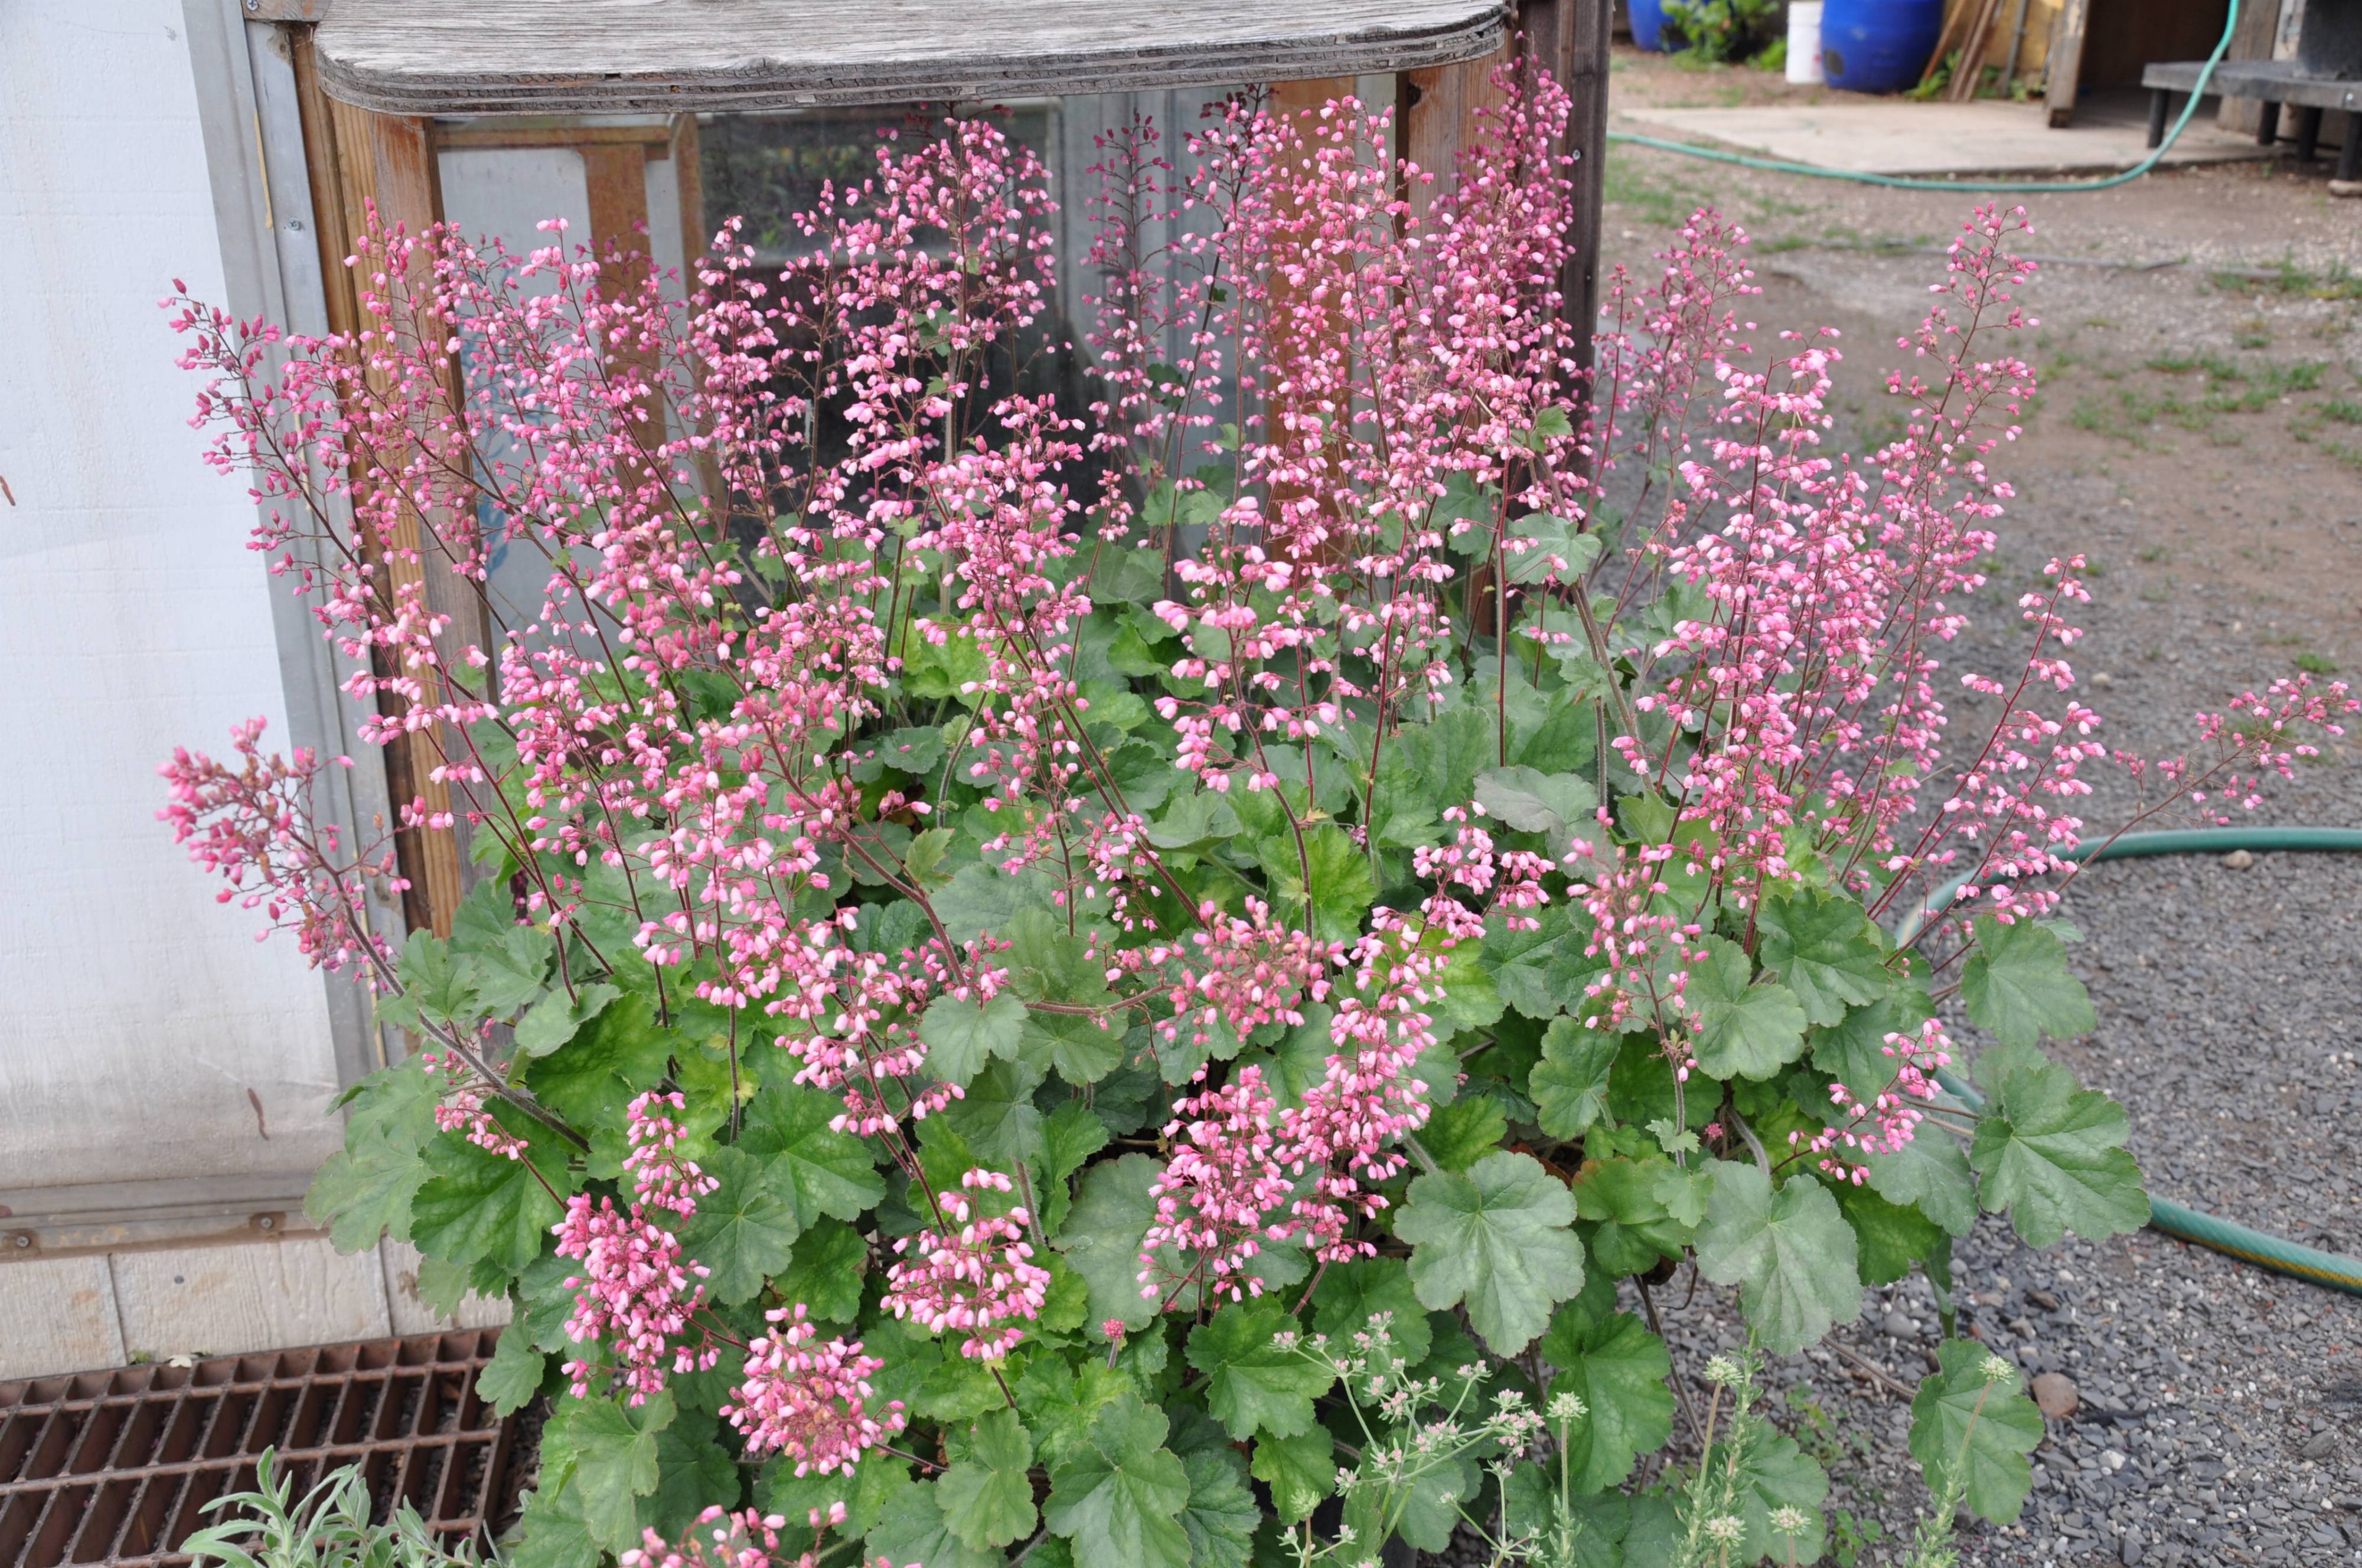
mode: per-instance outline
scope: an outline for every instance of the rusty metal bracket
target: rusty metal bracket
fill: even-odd
[[[329,0],[241,0],[241,10],[248,20],[254,21],[316,23],[325,19],[329,9]]]
[[[335,1468],[359,1463],[381,1518],[405,1500],[447,1540],[490,1536],[513,1513],[513,1419],[495,1416],[474,1390],[477,1373],[492,1355],[500,1331],[484,1329],[0,1384],[0,1568],[59,1568],[65,1564],[173,1565],[191,1561],[176,1550],[190,1534],[216,1519],[203,1511],[212,1498],[254,1486],[258,1456],[269,1447],[300,1496]]]

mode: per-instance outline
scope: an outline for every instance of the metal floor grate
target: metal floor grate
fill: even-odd
[[[191,1533],[216,1520],[203,1506],[222,1494],[253,1488],[257,1456],[270,1447],[299,1496],[330,1470],[359,1462],[382,1519],[404,1498],[437,1530],[460,1538],[494,1525],[514,1489],[507,1481],[513,1421],[495,1416],[474,1393],[475,1373],[491,1356],[500,1331],[485,1329],[215,1359],[182,1367],[154,1365],[0,1385],[0,1568],[50,1568],[77,1563],[177,1564],[190,1561],[175,1550]]]

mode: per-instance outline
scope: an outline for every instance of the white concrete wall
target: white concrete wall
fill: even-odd
[[[255,513],[242,486],[201,465],[202,436],[187,425],[195,390],[157,304],[178,275],[201,297],[224,298],[223,269],[181,0],[9,0],[0,6],[0,467],[16,503],[0,502],[0,1188],[313,1169],[341,1140],[326,1104],[337,1085],[324,993],[288,941],[256,944],[257,913],[225,907],[153,815],[164,798],[155,767],[177,743],[224,752],[230,723],[263,713],[284,745],[286,724],[264,570],[244,544]],[[0,1305],[24,1305],[31,1284],[0,1267]]]

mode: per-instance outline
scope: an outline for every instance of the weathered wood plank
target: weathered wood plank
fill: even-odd
[[[374,1252],[340,1255],[326,1238],[123,1254],[110,1259],[125,1349],[160,1359],[181,1354],[224,1354],[382,1337],[392,1332],[381,1261]]]
[[[338,0],[315,37],[322,82],[335,98],[383,112],[406,115],[742,110],[1107,92],[1347,76],[1436,66],[1494,53],[1507,35],[1499,0],[1174,0],[1154,8],[1110,0]]]
[[[2047,123],[2051,128],[2064,128],[2071,123],[2081,73],[2082,60],[2091,0],[2067,0],[2054,30],[2047,66],[2045,99]]]

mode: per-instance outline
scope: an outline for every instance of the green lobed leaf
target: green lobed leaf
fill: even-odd
[[[1763,1344],[1776,1354],[1792,1354],[1821,1338],[1836,1320],[1859,1315],[1861,1297],[1855,1238],[1828,1190],[1816,1180],[1799,1176],[1774,1191],[1760,1166],[1727,1161],[1713,1164],[1715,1184],[1695,1244],[1696,1265],[1705,1279],[1738,1286],[1747,1320]]]
[[[919,1025],[919,1036],[929,1046],[928,1068],[947,1081],[965,1088],[992,1057],[1013,1059],[1018,1052],[1027,1011],[1020,997],[1004,992],[985,1004],[953,997],[939,998],[929,1006]]]
[[[1257,851],[1275,899],[1285,905],[1303,909],[1308,897],[1316,935],[1326,941],[1349,941],[1359,934],[1362,920],[1374,900],[1377,886],[1367,857],[1333,823],[1308,823],[1295,831],[1283,830],[1257,841]]]
[[[1871,1003],[1885,995],[1895,978],[1885,966],[1878,937],[1860,904],[1851,899],[1814,890],[1800,890],[1785,899],[1765,899],[1758,912],[1758,957],[1766,968],[1775,972],[1798,1000],[1810,1024],[1827,1025],[1840,1021],[1849,1007]]]
[[[847,1511],[839,1540],[857,1540],[877,1527],[888,1505],[911,1486],[909,1463],[875,1450],[866,1452],[849,1474],[841,1471],[796,1476],[793,1463],[784,1458],[772,1460],[757,1475],[755,1489],[756,1501],[766,1513],[783,1516],[782,1538],[800,1551],[817,1539],[808,1523],[811,1512],[843,1501]]]
[[[1069,1085],[1093,1085],[1115,1070],[1122,1063],[1124,1033],[1107,1020],[1072,1013],[1028,1012],[1025,1030],[1025,1048],[1029,1061],[1038,1061],[1045,1055],[1050,1066]]]
[[[1223,795],[1204,791],[1176,797],[1168,802],[1163,818],[1147,825],[1143,834],[1153,845],[1164,850],[1186,850],[1200,845],[1224,841],[1236,835],[1241,829],[1238,816]]]
[[[1338,1476],[1334,1440],[1326,1429],[1317,1425],[1307,1431],[1288,1439],[1261,1438],[1255,1441],[1251,1468],[1253,1476],[1270,1486],[1275,1510],[1283,1522],[1293,1523],[1309,1517],[1320,1504],[1335,1493]]]
[[[1534,929],[1511,929],[1499,911],[1487,919],[1487,933],[1483,944],[1483,959],[1500,999],[1530,1019],[1551,1019],[1562,1010],[1567,993],[1551,980],[1552,969],[1567,939],[1568,922],[1562,905],[1536,911]]]
[[[970,1546],[952,1530],[940,1498],[940,1483],[922,1483],[899,1489],[884,1507],[879,1522],[867,1533],[861,1556],[865,1568],[1003,1568],[1006,1559],[1001,1551]]]
[[[1156,1211],[1151,1189],[1162,1167],[1146,1155],[1135,1154],[1092,1166],[1085,1175],[1079,1194],[1055,1244],[1088,1286],[1093,1324],[1118,1319],[1135,1331],[1152,1322],[1156,1304],[1142,1296],[1139,1254],[1141,1242]]]
[[[783,1299],[803,1303],[814,1318],[828,1322],[851,1322],[859,1315],[864,1278],[868,1264],[867,1245],[852,1225],[825,1218],[801,1233],[794,1242],[789,1262],[775,1274],[775,1282]]]
[[[1584,1277],[1583,1244],[1569,1228],[1575,1216],[1574,1199],[1566,1187],[1529,1155],[1502,1152],[1485,1156],[1465,1174],[1432,1173],[1416,1178],[1396,1225],[1396,1235],[1414,1245],[1408,1275],[1421,1304],[1439,1310],[1464,1302],[1471,1321],[1496,1353],[1514,1355],[1545,1329],[1551,1307],[1580,1290]]]
[[[1499,1146],[1507,1132],[1507,1121],[1498,1102],[1489,1098],[1471,1096],[1437,1110],[1418,1133],[1420,1143],[1443,1170],[1462,1172]]]
[[[563,1194],[574,1185],[563,1161],[530,1143],[523,1158],[512,1159],[469,1143],[458,1132],[446,1132],[428,1144],[424,1161],[430,1175],[411,1200],[413,1242],[426,1255],[459,1264],[490,1260],[514,1273],[541,1256],[551,1227],[562,1217],[562,1207],[545,1187],[545,1179]]]
[[[768,1278],[789,1267],[801,1227],[791,1184],[783,1191],[771,1178],[771,1166],[742,1146],[718,1148],[700,1162],[706,1174],[721,1183],[717,1190],[699,1199],[696,1211],[679,1232],[683,1251],[711,1271],[704,1283],[712,1296],[725,1306],[734,1306],[758,1295]]]
[[[1136,1394],[1124,1393],[1099,1412],[1085,1440],[1076,1445],[1052,1474],[1052,1489],[1043,1514],[1050,1531],[1072,1541],[1078,1562],[1131,1568],[1189,1568],[1191,1554],[1189,1537],[1178,1519],[1190,1499],[1190,1481],[1181,1460],[1162,1445],[1169,1429],[1164,1414],[1144,1404]]]
[[[439,1022],[467,1025],[481,1016],[483,1010],[468,972],[448,942],[424,929],[412,932],[395,966],[403,988],[401,996],[381,995],[378,1009],[381,1019],[402,1024],[422,1018]]]
[[[1597,805],[1596,787],[1575,773],[1548,775],[1529,767],[1515,766],[1490,769],[1474,778],[1473,800],[1486,813],[1518,831],[1543,834],[1549,837],[1554,854],[1562,854],[1572,835],[1579,835]]]
[[[1015,1387],[1020,1409],[1038,1446],[1041,1462],[1053,1467],[1083,1443],[1100,1412],[1133,1387],[1128,1377],[1096,1355],[1074,1368],[1058,1358],[1036,1358],[1028,1363]]]
[[[1720,937],[1708,937],[1705,944],[1710,956],[1692,967],[1686,996],[1692,1007],[1698,1033],[1695,1054],[1699,1066],[1711,1077],[1767,1078],[1802,1054],[1806,1017],[1802,1006],[1788,987],[1773,982],[1750,983],[1750,964],[1743,948]]]
[[[1629,1534],[1633,1501],[1617,1491],[1569,1497],[1567,1527],[1572,1530],[1572,1558],[1552,1564],[1552,1568],[1639,1568],[1639,1559],[1628,1565],[1621,1546]],[[1512,1470],[1502,1490],[1503,1525],[1511,1536],[1545,1537],[1557,1526],[1558,1484],[1554,1467],[1526,1462]],[[1545,1554],[1536,1560],[1550,1562]]]
[[[546,1056],[574,1038],[582,1027],[624,994],[618,988],[602,983],[579,985],[571,996],[561,990],[549,992],[520,1019],[513,1032],[519,1051],[530,1057]]]
[[[1676,1256],[1694,1240],[1695,1221],[1675,1218],[1667,1198],[1679,1197],[1694,1213],[1688,1185],[1668,1185],[1680,1172],[1670,1161],[1654,1155],[1638,1160],[1622,1156],[1584,1161],[1573,1187],[1581,1219],[1599,1224],[1590,1242],[1594,1263],[1615,1276],[1639,1273],[1653,1267],[1661,1257]]]
[[[1671,1359],[1661,1341],[1633,1315],[1618,1313],[1601,1319],[1570,1308],[1562,1309],[1538,1347],[1542,1359],[1559,1371],[1549,1386],[1551,1397],[1571,1392],[1584,1402],[1584,1413],[1565,1424],[1565,1452],[1570,1489],[1585,1495],[1617,1485],[1628,1477],[1640,1454],[1654,1452],[1670,1438],[1675,1398],[1664,1381],[1671,1372]],[[1549,1430],[1556,1435],[1561,1423],[1551,1420]]]
[[[499,1416],[507,1417],[524,1407],[538,1394],[546,1368],[547,1357],[533,1348],[530,1335],[522,1327],[502,1333],[492,1357],[477,1372],[475,1392]]]
[[[356,1138],[382,1136],[417,1151],[436,1133],[435,1111],[441,1099],[441,1081],[425,1072],[419,1057],[414,1055],[368,1076],[339,1095],[332,1104],[345,1109],[348,1147]]]
[[[1970,1018],[2005,1045],[2031,1047],[2045,1034],[2063,1040],[2089,1033],[2097,1023],[2085,987],[2067,970],[2065,945],[2056,933],[2033,921],[2020,920],[2005,925],[1990,915],[1978,917],[1973,923],[1975,944],[1961,973],[1961,994]]]
[[[1236,1441],[1264,1432],[1278,1439],[1297,1435],[1312,1428],[1315,1399],[1327,1391],[1334,1379],[1328,1368],[1294,1348],[1297,1320],[1276,1302],[1258,1298],[1227,1305],[1192,1332],[1187,1346],[1187,1363],[1208,1378],[1208,1408]],[[1277,1341],[1283,1333],[1292,1337],[1285,1347]]]
[[[857,1137],[831,1130],[830,1122],[844,1110],[841,1099],[805,1086],[774,1083],[765,1086],[748,1105],[736,1147],[765,1161],[767,1183],[774,1192],[792,1199],[800,1223],[809,1228],[825,1215],[852,1222],[884,1198],[885,1186],[875,1170],[868,1147]]]
[[[1828,1491],[1828,1478],[1817,1462],[1803,1453],[1795,1441],[1776,1431],[1760,1418],[1750,1416],[1737,1426],[1741,1459],[1735,1503],[1746,1531],[1732,1561],[1754,1562],[1767,1557],[1775,1562],[1810,1562],[1819,1558],[1826,1545],[1826,1521],[1821,1511]],[[1804,1516],[1806,1529],[1792,1537],[1782,1532],[1772,1524],[1772,1516],[1783,1508],[1793,1508]]]
[[[417,1144],[379,1130],[364,1133],[357,1127],[348,1130],[346,1148],[327,1157],[315,1175],[304,1198],[304,1213],[315,1223],[328,1226],[333,1245],[341,1253],[355,1253],[375,1246],[382,1234],[406,1242],[412,1235],[414,1198],[431,1174]]]
[[[580,1496],[570,1481],[554,1488],[546,1481],[525,1496],[513,1537],[503,1541],[502,1561],[511,1568],[598,1568],[605,1556],[590,1537],[583,1515]]]
[[[1865,1100],[1886,1088],[1894,1079],[1898,1065],[1885,1040],[1890,1033],[1918,1037],[1921,1026],[1935,1014],[1925,988],[1915,981],[1903,981],[1872,1003],[1849,1009],[1837,1023],[1814,1029],[1809,1039],[1813,1065]]]
[[[1035,1160],[1042,1154],[1043,1119],[1032,1098],[1044,1075],[1038,1066],[1024,1062],[995,1061],[968,1083],[966,1094],[936,1115],[966,1140],[976,1155],[1006,1166]]]
[[[1966,1504],[1983,1518],[2003,1524],[2014,1521],[2032,1485],[2028,1453],[2041,1442],[2046,1432],[2041,1413],[2021,1391],[2018,1369],[1972,1340],[1947,1340],[1937,1351],[1938,1369],[1924,1377],[1913,1400],[1909,1450],[1922,1466],[1928,1487],[1939,1495],[1955,1479],[1964,1482]]]
[[[1996,1070],[1980,1062],[1981,1075],[1997,1077],[1992,1104],[1978,1124],[1968,1159],[1981,1178],[1980,1198],[1988,1212],[2008,1211],[2018,1235],[2031,1247],[2054,1246],[2069,1230],[2091,1241],[2137,1230],[2148,1222],[2149,1208],[2137,1165],[2124,1146],[2130,1130],[2125,1110],[2102,1093],[2080,1088],[2071,1074],[2028,1049]]]
[[[734,1512],[740,1503],[743,1483],[734,1451],[717,1440],[718,1419],[706,1412],[692,1416],[685,1412],[656,1434],[658,1481],[655,1492],[641,1501],[641,1521],[668,1539],[679,1539],[707,1507],[718,1506]]]
[[[1342,1344],[1350,1344],[1352,1335],[1368,1331],[1378,1313],[1389,1315],[1387,1329],[1396,1353],[1414,1366],[1427,1359],[1433,1339],[1425,1310],[1412,1286],[1406,1264],[1399,1258],[1366,1257],[1332,1264],[1324,1272],[1314,1292],[1314,1330]]]
[[[1037,1516],[1029,1473],[1034,1459],[1033,1442],[1015,1413],[1004,1406],[983,1416],[965,1437],[965,1455],[947,1469],[938,1482],[937,1496],[946,1528],[966,1546],[978,1550],[1007,1546],[1032,1530]]]
[[[1226,1447],[1194,1449],[1181,1456],[1190,1493],[1180,1519],[1189,1543],[1191,1568],[1245,1568],[1252,1559],[1254,1534],[1262,1518],[1261,1509],[1245,1481],[1238,1455]]]
[[[1871,1188],[1893,1204],[1915,1207],[1922,1215],[1956,1237],[1965,1235],[1974,1225],[1977,1209],[1977,1188],[1966,1153],[1958,1143],[1924,1125],[1917,1134],[1899,1151],[1873,1153],[1862,1157]]]
[[[1059,1104],[1043,1121],[1042,1138],[1043,1188],[1041,1195],[1043,1213],[1038,1217],[1045,1234],[1054,1238],[1061,1231],[1072,1201],[1067,1178],[1107,1143],[1110,1135],[1106,1125],[1087,1103],[1078,1098]]]
[[[556,941],[548,932],[517,922],[505,883],[489,877],[470,891],[454,922],[452,944],[461,969],[481,1005],[495,1016],[504,1016],[541,996],[556,953]]]
[[[1944,1231],[1915,1209],[1893,1204],[1869,1187],[1840,1181],[1835,1190],[1840,1208],[1857,1240],[1859,1273],[1864,1285],[1890,1284],[1905,1276],[1946,1238]]]
[[[1542,1130],[1552,1137],[1570,1140],[1578,1137],[1606,1114],[1610,1077],[1620,1051],[1620,1036],[1587,1028],[1573,1018],[1554,1019],[1542,1040],[1542,1059],[1534,1066],[1528,1081]]]
[[[1423,1552],[1440,1552],[1448,1549],[1461,1519],[1462,1504],[1476,1496],[1482,1478],[1476,1465],[1463,1456],[1445,1454],[1411,1472],[1397,1486],[1369,1485],[1354,1487],[1346,1494],[1342,1522],[1354,1529],[1358,1540],[1377,1546],[1389,1535],[1378,1512],[1383,1506],[1396,1513],[1392,1533]]]
[[[660,1390],[637,1406],[626,1406],[616,1398],[563,1399],[545,1438],[544,1473],[548,1471],[554,1447],[580,1499],[583,1521],[591,1540],[613,1552],[638,1545],[641,1529],[635,1499],[656,1492],[660,1475],[657,1434],[672,1423],[678,1413],[670,1392]]]

